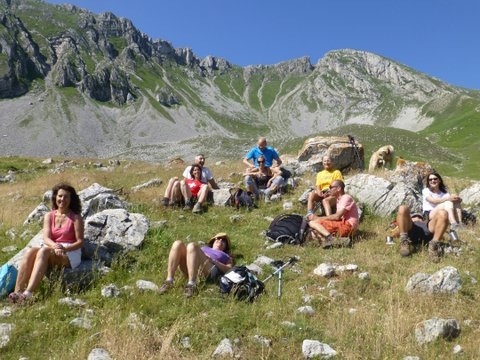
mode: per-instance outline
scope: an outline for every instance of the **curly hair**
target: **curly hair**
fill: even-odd
[[[60,189],[69,192],[70,196],[70,202],[69,209],[73,212],[77,214],[81,214],[81,202],[79,197],[74,188],[70,184],[66,183],[60,183],[55,185],[52,189],[52,199],[51,197],[52,205],[52,209],[57,211],[58,207],[56,203],[56,197]]]

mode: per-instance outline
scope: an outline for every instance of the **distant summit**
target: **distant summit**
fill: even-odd
[[[53,5],[37,0],[0,0],[0,100],[0,150],[4,155],[112,157],[119,156],[155,160],[189,153],[200,146],[209,151],[240,152],[243,144],[261,134],[278,141],[289,140],[352,124],[364,124],[395,127],[418,132],[434,123],[445,110],[455,113],[465,101],[480,105],[479,92],[454,87],[386,58],[367,52],[347,49],[329,52],[313,66],[307,56],[272,65],[239,67],[222,58],[211,56],[200,59],[189,48],[175,48],[165,40],[154,40],[134,27],[131,21],[108,12],[98,15],[71,5]]]

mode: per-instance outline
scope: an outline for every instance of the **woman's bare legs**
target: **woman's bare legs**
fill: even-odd
[[[180,267],[180,270],[188,277],[187,264],[186,260],[187,256],[186,247],[184,243],[180,240],[176,240],[173,244],[170,251],[169,255],[167,273],[167,281],[173,281],[175,273],[178,267]]]

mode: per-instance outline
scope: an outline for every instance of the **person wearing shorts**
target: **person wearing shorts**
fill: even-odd
[[[309,222],[309,226],[313,233],[312,236],[320,241],[323,248],[331,247],[337,244],[344,246],[351,246],[351,237],[358,227],[359,221],[359,215],[358,208],[353,198],[349,195],[345,193],[345,183],[341,180],[333,180],[329,187],[330,193],[336,200],[336,213],[324,216],[317,216],[313,214],[306,215]]]

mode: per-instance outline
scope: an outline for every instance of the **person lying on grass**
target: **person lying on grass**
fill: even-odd
[[[167,279],[159,289],[159,293],[163,294],[170,290],[174,284],[174,277],[178,267],[188,279],[184,292],[185,297],[190,298],[193,294],[197,292],[197,283],[199,274],[204,278],[207,283],[215,283],[225,273],[232,268],[233,264],[230,241],[226,233],[219,233],[210,239],[209,243],[204,246],[200,246],[196,243],[191,242],[186,245],[181,240],[177,240],[173,243],[169,254],[167,270]]]

